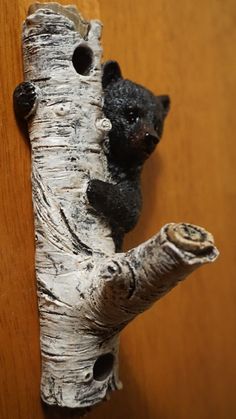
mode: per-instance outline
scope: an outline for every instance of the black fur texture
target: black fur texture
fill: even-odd
[[[141,211],[142,201],[140,186],[140,177],[143,164],[155,149],[161,138],[163,132],[164,120],[168,113],[171,101],[167,95],[157,96],[144,87],[123,78],[118,62],[110,61],[104,64],[102,83],[104,91],[104,114],[112,122],[112,128],[109,134],[109,141],[106,150],[109,168],[113,184],[94,179],[90,181],[87,191],[87,194],[90,204],[110,222],[117,251],[121,251],[124,234],[133,229],[137,222]]]

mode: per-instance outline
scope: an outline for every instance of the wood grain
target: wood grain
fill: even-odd
[[[154,156],[147,163],[143,174],[144,206],[140,223],[125,241],[127,248],[142,242],[156,232],[164,223],[186,221],[202,225],[214,233],[221,256],[216,264],[202,269],[134,322],[123,333],[121,351],[121,375],[125,389],[115,394],[110,402],[103,405],[89,415],[91,419],[119,419],[124,418],[157,419],[233,419],[236,415],[235,389],[236,385],[236,318],[235,307],[236,287],[234,270],[236,251],[236,234],[235,215],[236,207],[235,164],[236,158],[235,133],[236,62],[234,50],[236,42],[235,18],[236,8],[234,0],[211,0],[195,2],[184,0],[135,1],[131,0],[85,0],[74,4],[81,5],[87,17],[98,17],[99,11],[104,24],[103,42],[105,59],[114,58],[120,62],[125,76],[147,86],[157,93],[169,93],[172,99],[172,110],[168,117],[163,140]],[[1,216],[0,231],[1,236],[0,283],[1,312],[0,319],[0,415],[1,419],[30,419],[78,417],[77,413],[55,412],[42,407],[39,397],[40,362],[39,353],[39,336],[34,274],[34,246],[30,175],[30,155],[29,148],[15,121],[12,109],[12,90],[22,79],[21,50],[20,43],[21,25],[30,1],[22,0],[1,0],[1,59],[0,74],[2,98],[0,105],[1,152],[0,211]],[[71,2],[61,1],[65,5]]]

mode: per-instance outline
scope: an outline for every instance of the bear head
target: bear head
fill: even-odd
[[[103,66],[102,84],[104,92],[104,105],[103,109],[105,116],[112,122],[112,128],[109,134],[109,159],[122,166],[132,167],[141,165],[150,155],[155,149],[161,138],[165,119],[168,113],[170,106],[170,98],[166,95],[156,96],[150,91],[144,87],[129,80],[123,78],[121,72],[119,65],[116,61],[108,61]]]

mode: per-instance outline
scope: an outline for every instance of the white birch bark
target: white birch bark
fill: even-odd
[[[179,225],[171,224],[162,228],[161,232],[145,243],[126,253],[116,254],[109,224],[89,206],[86,196],[87,185],[90,179],[110,180],[102,143],[110,127],[102,112],[101,64],[101,50],[100,41],[101,25],[98,21],[84,22],[74,7],[64,7],[50,3],[31,7],[23,28],[23,42],[25,81],[33,82],[37,86],[39,98],[35,114],[28,119],[29,132],[32,150],[32,179],[36,240],[36,269],[40,318],[42,363],[41,395],[46,403],[62,406],[83,408],[91,406],[105,399],[111,391],[122,387],[118,377],[118,356],[119,332],[130,320],[143,311],[200,265],[215,260],[218,254],[211,235],[202,229],[185,224]],[[93,52],[92,67],[87,75],[77,74],[71,60],[77,45],[87,46]]]

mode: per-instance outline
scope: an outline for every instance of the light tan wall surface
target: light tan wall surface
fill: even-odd
[[[188,221],[205,227],[214,234],[221,256],[215,264],[200,269],[147,312],[135,320],[122,334],[121,342],[120,367],[124,390],[113,395],[111,400],[97,408],[87,417],[93,419],[234,419],[236,415],[236,250],[236,118],[235,114],[236,80],[236,4],[234,0],[148,0],[74,0],[86,17],[100,17],[104,25],[103,37],[104,59],[117,59],[126,77],[148,87],[157,94],[168,93],[172,101],[171,111],[167,119],[163,139],[157,150],[145,166],[142,179],[144,204],[139,224],[126,238],[126,249],[148,239],[166,222]],[[30,152],[28,144],[16,123],[12,108],[12,93],[16,85],[23,80],[20,41],[21,28],[30,0],[0,0],[0,87],[1,137],[0,160],[1,169],[0,188],[0,238],[0,419],[78,418],[77,412],[55,411],[41,406],[39,391],[40,373],[39,333],[34,268],[34,240],[30,177]],[[60,1],[67,5],[73,1]]]

